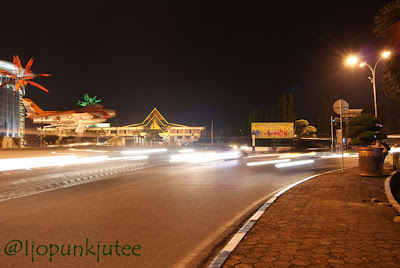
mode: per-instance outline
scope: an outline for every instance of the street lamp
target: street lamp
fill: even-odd
[[[369,64],[365,62],[361,62],[359,66],[362,67],[366,66],[371,72],[372,73],[372,77],[368,77],[368,78],[371,82],[373,85],[374,105],[375,113],[375,117],[378,117],[377,110],[376,88],[375,75],[376,77],[376,70],[377,66],[381,59],[385,59],[389,57],[391,53],[390,51],[385,51],[380,55],[382,56],[378,59],[373,67]],[[358,58],[354,56],[351,56],[347,58],[346,63],[349,65],[354,65],[358,62]]]

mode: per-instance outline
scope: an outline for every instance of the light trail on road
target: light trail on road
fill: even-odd
[[[293,159],[267,156],[263,159],[247,157],[239,151],[205,151],[200,154],[198,150],[181,153],[178,149],[165,152],[148,154],[146,159],[130,161],[128,157],[144,157],[140,154],[122,154],[119,149],[109,153],[106,161],[52,168],[14,171],[1,175],[0,210],[2,210],[0,245],[17,236],[23,239],[33,237],[42,243],[79,241],[88,236],[99,241],[115,240],[120,237],[125,237],[142,246],[144,255],[132,262],[114,256],[101,261],[103,266],[172,267],[196,267],[203,266],[203,260],[212,253],[215,245],[220,244],[245,221],[255,207],[270,195],[289,185],[320,172],[336,169],[340,164],[339,159],[323,159],[316,155]],[[64,258],[55,260],[55,265],[80,266],[87,264],[87,259]],[[0,266],[23,266],[27,264],[24,257],[0,259]],[[285,168],[278,168],[273,164],[253,166],[266,161],[283,161],[275,164],[298,163],[303,160],[316,162]],[[179,155],[183,161],[168,162],[175,156]],[[346,158],[348,165],[356,163],[356,158]],[[45,260],[38,258],[37,262],[39,266],[48,264]],[[228,159],[219,160],[210,153],[215,153]],[[83,151],[88,157],[94,157],[92,152]]]
[[[65,156],[38,157],[28,158],[20,158],[4,159],[0,159],[0,171],[8,171],[24,169],[28,170],[30,169],[47,167],[62,166],[82,164],[97,163],[105,162],[110,161],[120,161],[137,160],[141,160],[148,159],[149,155],[140,155],[120,157],[110,157],[106,155],[95,156],[89,157],[79,157],[75,155],[69,155]]]
[[[231,159],[235,159],[240,157],[241,153],[237,151],[231,151],[227,152],[206,152],[179,154],[173,155],[169,158],[171,163],[176,162],[199,163],[202,163],[215,161]]]

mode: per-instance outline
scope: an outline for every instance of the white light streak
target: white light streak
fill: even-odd
[[[240,157],[240,153],[236,151],[232,152],[226,152],[220,153],[212,152],[202,153],[198,153],[182,154],[172,155],[170,158],[170,162],[180,162],[197,163],[201,163],[214,161],[230,159],[234,159]]]
[[[296,166],[300,165],[304,165],[314,163],[314,160],[310,159],[312,160],[303,160],[290,162],[284,163],[280,163],[275,165],[275,167],[280,168]]]
[[[317,154],[316,152],[312,152],[308,153],[291,153],[285,154],[279,157],[280,158],[296,158],[306,156],[313,156]]]
[[[325,155],[319,157],[321,158],[340,158],[343,156],[340,154],[332,154],[330,155]],[[358,153],[352,154],[349,153],[345,153],[344,152],[343,157],[358,157]]]
[[[108,159],[112,161],[125,160],[144,160],[149,158],[149,155],[137,155],[139,156],[135,156],[119,157],[115,157]]]
[[[265,165],[281,163],[292,161],[289,159],[282,159],[280,160],[275,160],[263,161],[253,162],[247,163],[247,166],[254,166]]]
[[[125,151],[121,151],[122,154],[143,154],[156,153],[160,153],[167,152],[167,149],[166,148],[163,148],[159,149],[153,149],[141,150]]]
[[[23,158],[1,159],[0,162],[0,171],[24,169],[27,169],[43,167],[58,166],[63,165],[66,163],[70,163],[76,160],[77,156],[72,155],[70,156],[61,156],[43,157]]]
[[[111,158],[106,155],[95,156],[89,157],[78,157],[75,155],[71,155],[67,156],[60,156],[42,157],[22,158],[0,159],[0,171],[8,171],[24,169],[29,170],[33,168],[40,168],[47,167],[62,166],[78,164],[83,164],[98,163],[108,161],[131,160],[141,160],[148,159],[148,155],[142,155],[122,157],[115,157]]]
[[[251,158],[266,157],[272,157],[281,156],[284,154],[280,154],[281,153],[277,154],[260,154],[250,155],[247,157]]]
[[[105,153],[109,151],[100,150],[84,149],[77,149],[71,148],[67,150],[71,151],[75,151],[88,152],[101,153]]]
[[[183,149],[177,152],[181,153],[190,153],[194,152],[194,149]]]

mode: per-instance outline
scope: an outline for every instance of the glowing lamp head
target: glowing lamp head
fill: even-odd
[[[389,51],[384,51],[382,54],[382,58],[388,58],[390,56],[391,52]]]
[[[364,62],[360,63],[360,67],[364,67],[366,64],[367,63]]]
[[[358,62],[358,58],[355,56],[351,56],[347,58],[346,63],[348,65],[354,65]]]

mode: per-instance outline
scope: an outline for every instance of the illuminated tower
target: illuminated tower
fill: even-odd
[[[0,85],[4,85],[0,89],[0,136],[13,137],[19,137],[22,145],[24,138],[25,114],[23,105],[21,100],[25,92],[25,87],[21,87],[15,92],[15,81],[10,77],[4,74],[0,74]],[[13,63],[0,60],[0,69],[7,71],[11,73],[16,74],[18,70],[16,66]]]

